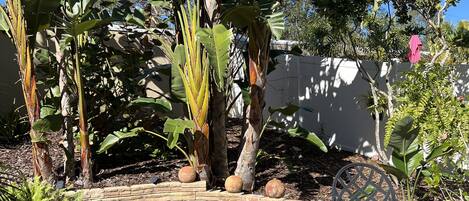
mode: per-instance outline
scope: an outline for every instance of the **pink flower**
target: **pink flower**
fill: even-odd
[[[422,47],[422,44],[418,36],[419,35],[412,35],[410,39],[409,44],[410,51],[407,56],[410,62],[413,64],[417,63],[420,59],[420,51]]]

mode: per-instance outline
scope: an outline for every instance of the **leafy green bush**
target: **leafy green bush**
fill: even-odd
[[[11,111],[2,116],[0,116],[0,144],[6,143],[9,144],[19,141],[28,131],[29,129],[29,124],[27,120],[27,118],[22,117],[17,110],[11,110]]]
[[[418,136],[419,129],[418,125],[414,125],[414,118],[408,116],[401,119],[396,123],[394,128],[393,128],[391,137],[389,141],[389,146],[392,147],[392,154],[390,159],[392,163],[387,165],[381,165],[388,173],[394,175],[398,180],[403,188],[402,192],[407,194],[402,197],[408,200],[413,200],[416,188],[421,174],[425,169],[426,164],[441,156],[445,156],[452,152],[452,149],[448,143],[434,147],[427,156],[424,156],[424,152],[421,146],[416,139]]]
[[[66,197],[63,190],[58,190],[49,184],[45,182],[40,181],[39,177],[35,177],[32,181],[24,181],[23,183],[15,184],[7,188],[10,195],[14,195],[12,200],[31,201],[63,201],[80,200],[79,197]]]
[[[393,115],[386,124],[385,145],[391,145],[392,141],[393,131],[402,119],[408,116],[413,119],[413,124],[416,129],[416,142],[422,150],[424,158],[430,157],[431,151],[436,149],[441,146],[446,146],[453,150],[443,155],[436,160],[428,161],[423,172],[424,181],[427,185],[436,189],[440,188],[443,180],[454,182],[463,182],[467,181],[469,158],[469,115],[469,106],[454,95],[453,83],[457,80],[453,72],[455,67],[448,66],[416,64],[410,71],[404,73],[404,79],[396,85],[397,89],[397,104],[398,106]]]
[[[80,200],[80,194],[75,197],[66,197],[64,194],[64,190],[57,190],[51,185],[46,182],[41,181],[39,177],[35,177],[33,180],[29,180],[20,172],[6,166],[0,164],[0,201],[65,201]]]

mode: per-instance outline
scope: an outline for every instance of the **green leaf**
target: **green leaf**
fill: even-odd
[[[171,1],[159,0],[151,0],[150,3],[151,5],[155,7],[160,8],[170,9],[172,6],[172,5]]]
[[[290,103],[286,106],[284,106],[275,108],[269,107],[268,110],[271,115],[272,115],[276,112],[278,112],[286,116],[291,116],[299,110],[301,108],[298,106]]]
[[[397,122],[392,132],[389,144],[394,150],[400,153],[400,155],[404,155],[407,151],[412,143],[416,138],[418,133],[418,128],[414,128],[412,127],[413,123],[413,118],[409,116],[407,116]]]
[[[433,160],[441,156],[451,153],[453,150],[450,143],[445,143],[432,149],[431,153],[427,156],[426,161],[428,162]]]
[[[233,37],[232,29],[226,29],[225,25],[219,24],[213,26],[213,28],[207,28],[199,29],[197,33],[198,38],[207,50],[210,64],[214,73],[215,81],[217,87],[220,92],[224,90],[224,83],[226,76],[226,71],[229,61],[229,51]]]
[[[186,129],[192,129],[195,127],[194,122],[190,120],[174,119],[168,118],[165,123],[164,125],[163,132],[168,133],[175,133],[182,134],[184,133]]]
[[[45,105],[40,108],[40,118],[44,118],[50,115],[54,115],[57,111],[57,110],[54,106],[50,105]]]
[[[28,27],[27,34],[34,35],[38,32],[44,30],[49,27],[52,16],[60,5],[60,0],[25,0],[25,7],[24,12]]]
[[[418,167],[420,167],[424,159],[423,152],[424,151],[420,150],[407,155],[406,154],[407,166],[407,172],[409,176],[411,175],[416,171]]]
[[[97,153],[100,154],[106,151],[113,146],[119,142],[119,141],[124,139],[139,136],[137,135],[145,130],[141,127],[137,127],[135,128],[134,128],[129,131],[125,131],[125,129],[120,131],[115,131],[107,136],[106,137],[100,145],[100,147]]]
[[[171,148],[171,149],[175,147],[179,139],[179,135],[184,133],[186,129],[193,129],[195,126],[193,121],[189,120],[176,119],[172,119],[168,118],[165,123],[164,125],[163,132],[168,133],[167,147]]]
[[[119,138],[116,136],[112,134],[109,134],[103,141],[100,145],[100,147],[98,151],[96,152],[99,154],[103,153],[113,146],[117,143],[119,142]]]
[[[398,178],[399,182],[400,181],[407,178],[406,174],[400,170],[392,166],[383,164],[379,164],[379,166],[380,166],[389,174],[393,175]]]
[[[167,146],[171,149],[172,149],[176,146],[179,139],[179,135],[181,134],[177,133],[168,133],[168,135]]]
[[[173,96],[182,101],[185,102],[185,90],[182,79],[179,72],[179,68],[185,64],[185,52],[184,45],[177,45],[174,51],[174,55],[173,62],[171,68],[171,92]]]
[[[244,28],[250,25],[254,20],[258,18],[260,14],[260,10],[258,7],[250,5],[240,5],[229,9],[225,11],[222,17],[222,21],[225,23],[231,22],[233,25],[239,28]]]
[[[70,33],[73,36],[77,36],[98,26],[105,24],[103,20],[97,19],[94,19],[86,21],[80,23],[74,24],[72,26]]]
[[[35,122],[34,123],[32,127],[35,131],[40,133],[45,132],[55,132],[59,131],[62,127],[63,121],[63,119],[61,115],[49,115],[45,117],[40,119],[39,119]]]
[[[128,14],[125,18],[126,22],[137,25],[143,27],[145,27],[145,17],[144,10],[142,9],[135,9],[133,14]]]
[[[7,35],[9,38],[10,36],[9,31],[10,29],[8,21],[9,21],[9,18],[6,13],[2,6],[0,6],[0,31],[4,31]]]
[[[455,36],[453,40],[454,44],[459,47],[469,48],[469,21],[465,20],[461,20],[459,23],[457,28],[455,32]]]
[[[369,184],[368,187],[367,185],[363,191],[359,190],[353,193],[351,197],[350,196],[351,200],[363,200],[367,198],[371,195],[376,192],[376,188],[373,185]]]
[[[421,164],[423,161],[423,153],[420,149],[411,153],[404,155],[400,155],[396,152],[393,152],[391,158],[392,164],[393,162],[393,167],[394,167],[402,172],[407,176],[405,177],[410,177],[414,172]]]
[[[299,137],[305,139],[312,144],[316,146],[322,151],[326,153],[328,152],[326,145],[322,142],[322,141],[316,134],[305,129],[299,126],[295,127],[297,128],[288,129],[288,133],[293,137]]]
[[[285,17],[283,12],[277,12],[267,16],[267,23],[269,26],[272,33],[275,37],[276,39],[280,39],[285,28],[285,21],[284,19]]]
[[[141,97],[134,100],[129,103],[128,107],[134,106],[147,107],[151,107],[158,111],[165,112],[170,112],[172,109],[171,103],[168,100],[164,99],[149,98],[145,97]]]

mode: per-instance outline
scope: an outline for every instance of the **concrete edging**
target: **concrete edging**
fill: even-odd
[[[156,184],[143,184],[128,186],[107,187],[103,188],[83,189],[75,191],[67,191],[65,196],[73,196],[80,194],[82,199],[86,201],[92,201],[96,200],[111,201],[118,200],[123,201],[146,200],[144,201],[167,200],[208,200],[231,201],[268,201],[287,200],[285,199],[278,199],[268,198],[261,195],[238,193],[229,193],[225,191],[207,191],[205,181],[200,181],[191,183],[169,182],[164,182]]]

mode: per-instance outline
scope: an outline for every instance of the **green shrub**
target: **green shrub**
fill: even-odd
[[[1,116],[0,117],[0,144],[10,144],[16,142],[17,142],[22,139],[24,135],[28,132],[29,128],[29,124],[27,120],[27,118],[21,116],[17,110],[11,110],[11,111]]]
[[[32,181],[25,181],[21,183],[12,185],[6,188],[9,195],[13,195],[13,200],[24,201],[64,201],[79,200],[79,197],[66,197],[64,194],[64,190],[57,190],[51,185],[45,182],[40,181],[39,177],[35,177]]]
[[[415,64],[412,69],[404,74],[403,80],[396,85],[396,89],[397,107],[393,115],[388,121],[386,125],[385,143],[386,147],[392,141],[393,131],[399,121],[406,117],[411,117],[416,130],[416,142],[421,148],[425,159],[429,156],[432,150],[442,146],[446,146],[453,151],[440,156],[437,160],[429,161],[422,169],[423,180],[427,186],[437,189],[441,188],[444,181],[459,182],[463,183],[467,180],[469,160],[469,120],[469,105],[454,95],[454,84],[458,78],[454,75],[455,66],[448,66]],[[434,192],[442,192],[438,190]]]

